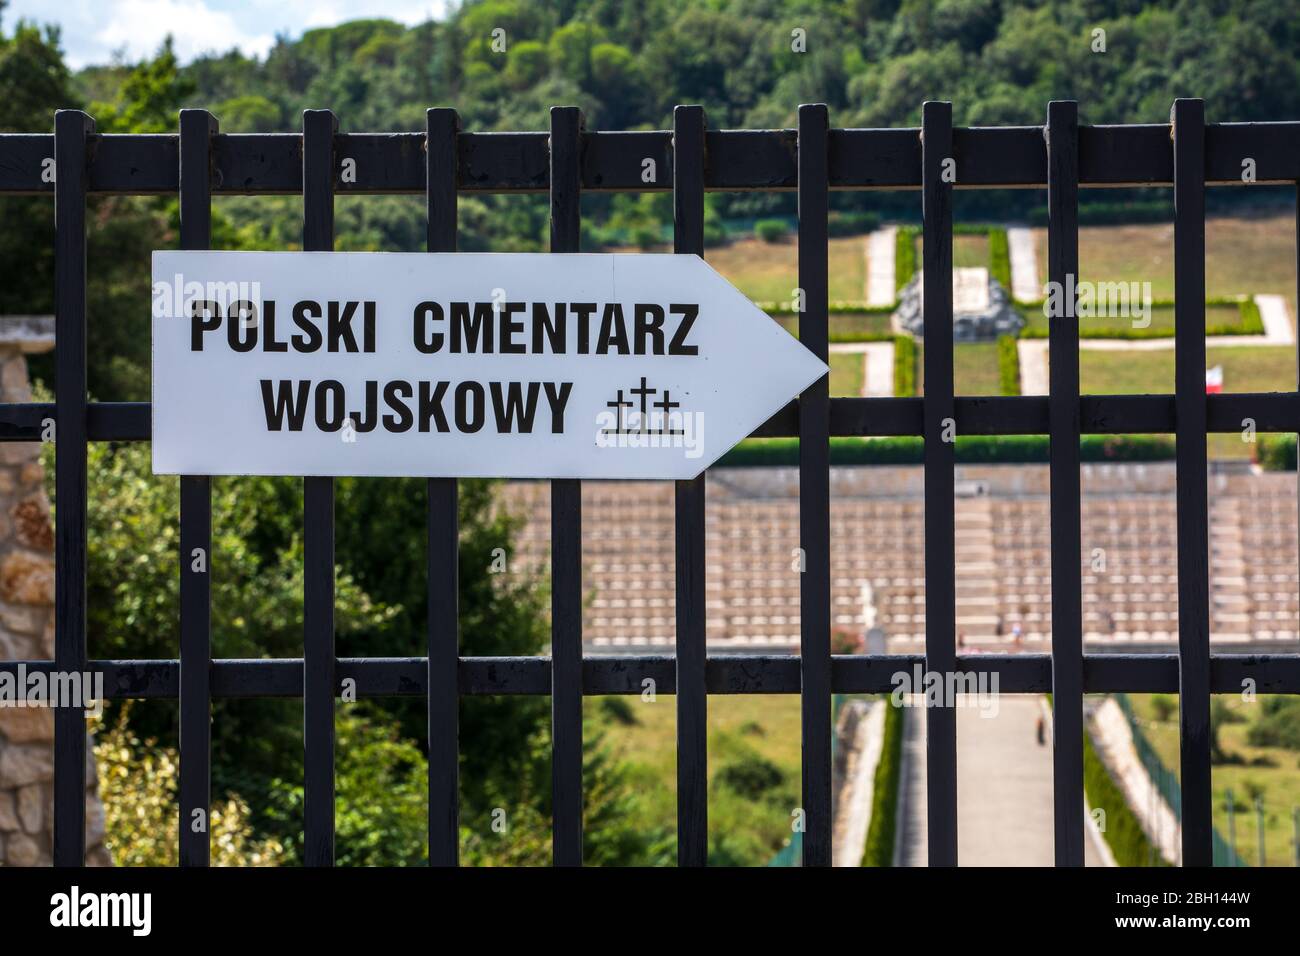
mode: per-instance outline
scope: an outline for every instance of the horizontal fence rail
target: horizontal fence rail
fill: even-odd
[[[552,698],[554,863],[582,863],[582,697],[641,693],[648,678],[660,692],[677,694],[678,863],[691,867],[707,862],[707,697],[730,694],[802,695],[803,864],[830,865],[832,695],[891,692],[898,671],[982,671],[1005,693],[1054,694],[1055,862],[1075,867],[1083,862],[1082,695],[1086,693],[1181,693],[1183,860],[1204,866],[1213,860],[1208,727],[1209,695],[1241,692],[1300,694],[1300,655],[1211,654],[1208,637],[1206,434],[1240,432],[1247,417],[1259,432],[1296,432],[1300,425],[1300,392],[1204,395],[1204,190],[1209,185],[1296,184],[1300,179],[1300,122],[1206,124],[1200,100],[1178,100],[1167,125],[1085,126],[1074,103],[1052,103],[1043,127],[953,128],[950,103],[925,103],[920,129],[834,129],[826,106],[801,106],[796,130],[710,131],[701,107],[677,107],[671,132],[588,131],[575,108],[554,108],[549,132],[464,133],[454,109],[429,109],[425,132],[344,133],[329,111],[307,111],[302,134],[225,134],[205,110],[183,110],[178,134],[100,135],[84,112],[60,111],[53,134],[0,134],[0,195],[53,195],[56,224],[56,401],[0,405],[0,441],[40,441],[49,419],[58,427],[55,661],[0,661],[0,674],[84,670],[103,675],[107,698],[180,699],[182,820],[210,802],[211,700],[276,696],[304,700],[306,857],[309,864],[333,864],[334,708],[344,681],[360,696],[426,696],[429,740],[429,862],[457,864],[457,699],[467,695],[543,695]],[[428,476],[428,655],[408,658],[337,658],[334,649],[333,479],[305,479],[305,652],[300,659],[212,660],[210,586],[182,560],[178,660],[87,660],[85,625],[87,442],[150,440],[150,404],[86,401],[85,206],[91,195],[179,195],[183,249],[208,248],[213,196],[301,194],[304,249],[332,249],[334,196],[351,194],[421,194],[427,203],[429,251],[456,250],[456,199],[461,192],[549,194],[552,252],[577,251],[582,192],[674,192],[674,253],[703,254],[703,193],[721,190],[795,191],[798,196],[798,281],[806,296],[799,337],[814,354],[827,354],[827,195],[834,190],[920,190],[929,327],[951,327],[952,188],[1034,188],[1048,193],[1048,275],[1058,283],[1078,270],[1078,189],[1089,186],[1173,186],[1175,199],[1176,391],[1167,395],[1079,395],[1077,322],[1052,321],[1049,346],[1054,372],[1048,397],[954,396],[951,342],[927,347],[925,398],[829,398],[825,377],[754,432],[756,437],[800,436],[801,656],[707,655],[705,644],[705,487],[703,478],[676,484],[677,656],[583,657],[581,487],[577,480],[552,483],[552,655],[521,658],[462,657],[457,650],[457,482]],[[963,435],[1050,435],[1053,653],[1001,656],[957,654],[954,635],[953,451],[944,429]],[[1083,654],[1081,636],[1079,435],[1176,434],[1178,441],[1179,637],[1178,654]],[[829,439],[853,436],[926,436],[926,630],[924,655],[830,655]],[[78,866],[84,857],[85,737],[80,713],[56,714],[55,863]],[[928,721],[930,864],[957,864],[955,723],[950,708]],[[211,547],[211,496],[207,477],[181,478],[180,550]],[[181,826],[180,864],[205,867],[210,856],[206,835]],[[660,172],[652,183],[642,179],[647,157]],[[354,160],[348,182],[338,174],[342,156]],[[1254,160],[1255,177],[1242,181],[1245,158]]]
[[[1050,396],[957,396],[953,400],[956,433],[961,436],[1044,435],[1050,434]],[[1086,435],[1159,434],[1176,432],[1175,401],[1172,394],[1146,395],[1080,395],[1080,432]],[[864,398],[837,397],[829,400],[829,435],[833,437],[922,436],[923,398],[914,397],[886,397]],[[1254,418],[1258,433],[1293,433],[1300,418],[1300,393],[1271,393],[1222,393],[1205,395],[1207,432],[1211,434],[1241,433],[1243,417]],[[91,441],[147,441],[151,438],[150,403],[124,402],[92,402],[87,404],[87,434]],[[40,441],[44,421],[58,419],[55,403],[0,403],[0,441]],[[799,403],[796,399],[753,432],[751,437],[796,437],[800,434]]]
[[[1083,186],[1172,186],[1174,169],[1169,124],[1079,127],[1079,183]],[[827,171],[830,189],[921,189],[921,147],[918,128],[828,130]],[[706,190],[796,191],[797,187],[797,130],[706,131]],[[87,192],[131,195],[175,193],[179,184],[179,136],[174,134],[93,134],[88,137]],[[548,132],[462,133],[458,136],[457,187],[467,192],[547,192],[549,188]],[[997,128],[954,128],[952,145],[959,172],[956,188],[1047,186],[1047,160],[1041,126]],[[1256,159],[1258,183],[1291,184],[1300,178],[1300,122],[1205,124],[1206,185],[1241,185],[1242,157]],[[302,135],[282,134],[218,134],[212,139],[214,194],[293,194],[302,192]],[[672,132],[583,132],[580,188],[598,192],[671,191],[670,174],[651,184],[642,181],[644,159],[652,158],[659,170],[672,170]],[[356,159],[356,182],[335,183],[338,194],[423,194],[425,190],[425,132],[340,134],[334,138],[339,155]],[[55,153],[51,134],[5,134],[0,137],[0,193],[53,193],[41,164]]]

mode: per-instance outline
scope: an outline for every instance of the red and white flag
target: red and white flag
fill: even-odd
[[[1212,394],[1222,393],[1223,388],[1223,369],[1221,365],[1218,365],[1206,370],[1205,378],[1206,394]]]

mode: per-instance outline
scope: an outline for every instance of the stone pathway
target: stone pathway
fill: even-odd
[[[1036,738],[1037,722],[1042,711],[1042,698],[1036,695],[1002,695],[997,698],[997,716],[984,716],[977,706],[965,706],[957,708],[958,776],[958,858],[961,866],[1053,866],[1054,859],[1053,772],[1049,729],[1045,728],[1047,743],[1040,745]],[[898,825],[894,861],[895,866],[927,866],[924,707],[905,711]],[[1085,866],[1106,866],[1108,855],[1091,830],[1085,837]]]
[[[856,354],[863,354],[863,385],[860,393],[861,397],[889,397],[893,396],[894,380],[894,342],[884,342],[863,342],[831,343],[828,348],[831,353]]]
[[[1021,395],[1049,395],[1049,356],[1048,339],[1026,339],[1022,338],[1017,341]]]
[[[891,397],[894,393],[894,344],[890,342],[868,343],[864,358],[864,380],[862,392],[863,397]]]
[[[961,866],[1053,866],[1054,859],[1053,760],[1049,733],[1045,727],[1046,742],[1040,745],[1035,734],[1042,709],[1042,699],[1035,695],[998,695],[996,716],[988,716],[975,706],[957,708],[958,770],[958,853]],[[1085,839],[1085,866],[1101,866],[1102,857],[1091,839]]]
[[[1295,336],[1285,296],[1273,294],[1259,294],[1254,297],[1265,329],[1265,338],[1269,344],[1288,345],[1295,343]]]
[[[1037,301],[1044,297],[1040,282],[1036,254],[1036,247],[1033,231],[1027,227],[1008,227],[1007,233],[1012,282],[1011,294],[1014,300],[1024,302]]]
[[[865,251],[866,259],[866,280],[865,297],[868,306],[887,306],[895,304],[896,282],[895,260],[897,227],[889,226],[874,231],[867,238]]]
[[[923,867],[928,865],[925,712],[925,707],[909,707],[904,710],[903,737],[893,863],[894,867]]]

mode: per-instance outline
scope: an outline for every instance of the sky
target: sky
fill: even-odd
[[[235,0],[11,0],[2,13],[5,32],[9,32],[18,18],[61,26],[61,44],[71,68],[111,62],[115,54],[122,54],[129,63],[155,54],[166,35],[172,34],[177,54],[184,63],[206,52],[225,52],[235,46],[248,55],[264,55],[272,46],[278,33],[297,37],[306,29],[329,26],[359,18],[381,17],[412,25],[444,14],[451,0]]]

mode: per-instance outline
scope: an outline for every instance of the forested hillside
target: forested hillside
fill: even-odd
[[[550,104],[580,104],[593,128],[667,127],[674,103],[702,103],[715,126],[790,126],[800,102],[826,102],[839,126],[915,125],[924,99],[952,99],[958,125],[1041,123],[1049,98],[1078,98],[1085,123],[1164,122],[1174,96],[1203,96],[1211,120],[1250,120],[1300,116],[1300,19],[1294,4],[1265,0],[806,0],[560,0],[488,0],[467,3],[447,20],[409,28],[384,20],[362,20],[280,41],[262,62],[233,53],[197,60],[183,71],[194,87],[185,102],[212,108],[230,131],[297,130],[302,108],[335,109],[347,130],[420,129],[428,105],[456,105],[469,129],[542,129]],[[121,69],[90,70],[83,79],[87,100],[111,100]]]

